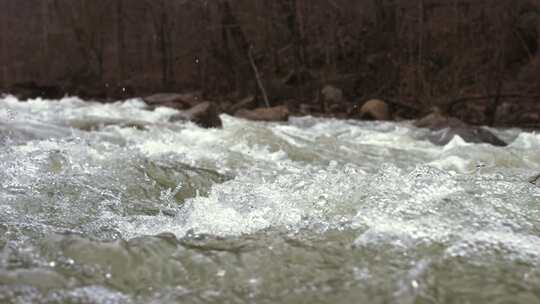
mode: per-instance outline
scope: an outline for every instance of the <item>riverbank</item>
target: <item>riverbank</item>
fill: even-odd
[[[199,93],[186,93],[182,94],[166,93],[155,94],[142,98],[130,99],[137,101],[142,104],[144,109],[155,112],[169,108],[174,114],[167,119],[171,124],[180,121],[190,121],[204,128],[222,128],[223,124],[221,114],[226,114],[247,120],[269,122],[288,122],[291,117],[305,117],[334,118],[352,120],[396,121],[407,120],[404,116],[399,115],[394,105],[383,100],[373,99],[359,105],[347,104],[342,98],[339,102],[337,97],[342,97],[338,88],[326,86],[323,90],[324,99],[323,104],[341,105],[340,109],[345,109],[345,111],[336,113],[317,111],[310,111],[309,104],[302,104],[294,111],[289,110],[292,104],[286,105],[258,107],[255,97],[251,96],[235,103],[227,102],[218,103],[205,100]],[[442,146],[446,145],[457,136],[468,143],[485,143],[497,146],[505,146],[509,143],[501,139],[486,127],[472,125],[450,115],[439,108],[432,108],[426,115],[415,118],[414,126],[435,132],[428,138],[431,143]],[[76,129],[89,130],[110,125],[120,125],[146,129],[146,124],[136,121],[119,121],[115,119],[104,121],[98,120],[88,125],[84,124],[75,126]],[[5,98],[6,102],[21,102],[15,96]],[[27,101],[54,102],[54,100],[30,99]],[[106,102],[89,100],[94,103],[106,104]]]
[[[203,105],[202,110],[212,112],[212,117],[224,113],[254,120],[275,121],[281,121],[286,120],[288,116],[307,116],[347,119],[397,121],[411,119],[420,119],[438,109],[446,116],[456,118],[468,124],[478,126],[485,125],[504,128],[515,127],[531,130],[540,130],[540,96],[500,96],[504,101],[499,102],[494,109],[490,96],[472,96],[468,98],[459,99],[438,106],[409,103],[399,100],[376,98],[365,100],[347,97],[341,88],[330,85],[326,85],[319,90],[314,99],[300,98],[292,98],[277,101],[273,100],[266,103],[262,97],[251,95],[240,97],[234,93],[219,95],[205,94],[199,91],[193,91],[173,93],[161,93],[137,95],[132,95],[126,91],[124,95],[106,96],[105,91],[100,94],[79,96],[85,100],[103,103],[109,103],[124,99],[141,98],[152,108],[159,106],[168,107],[179,110],[187,110],[201,104],[211,103],[210,109]],[[26,84],[7,91],[22,101],[39,98],[50,99],[58,99],[70,94],[57,87],[42,87],[35,84]]]

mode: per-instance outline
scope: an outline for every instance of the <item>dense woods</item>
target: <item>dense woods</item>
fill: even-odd
[[[19,93],[32,90],[47,96],[70,94],[103,99],[114,99],[160,92],[181,92],[197,90],[220,103],[254,94],[262,106],[265,94],[272,105],[286,104],[293,109],[306,104],[323,113],[346,112],[355,104],[373,98],[388,100],[402,117],[414,117],[435,105],[473,124],[516,124],[538,126],[540,122],[540,50],[540,0],[534,0],[260,0],[110,0],[106,1],[84,0],[0,0],[0,91]],[[346,104],[330,104],[320,93],[327,84],[343,90]]]

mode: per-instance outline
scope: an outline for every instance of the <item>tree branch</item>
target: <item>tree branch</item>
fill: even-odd
[[[270,105],[266,90],[264,86],[258,69],[255,63],[255,61],[253,57],[253,46],[250,46],[248,50],[248,54],[249,60],[251,65],[259,88],[263,97],[263,99],[267,108],[271,107],[270,106]]]

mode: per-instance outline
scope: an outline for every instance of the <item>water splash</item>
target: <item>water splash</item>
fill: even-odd
[[[359,299],[375,303],[412,303],[423,300],[451,303],[435,292],[442,288],[456,297],[465,294],[476,303],[488,303],[492,296],[477,278],[491,274],[498,279],[492,290],[507,291],[510,278],[534,294],[519,293],[518,299],[534,299],[540,282],[540,188],[526,181],[540,169],[538,134],[509,130],[495,130],[513,141],[505,148],[463,143],[458,137],[442,148],[427,142],[425,132],[405,123],[361,122],[312,118],[294,118],[287,124],[246,122],[223,114],[224,129],[204,130],[191,123],[168,123],[175,110],[160,108],[150,112],[140,100],[104,104],[86,103],[74,97],[56,101],[33,100],[23,104],[7,96],[0,107],[0,176],[0,286],[0,303],[35,300],[124,303],[222,301],[295,302],[304,301],[345,303]],[[477,298],[473,292],[486,292]]]

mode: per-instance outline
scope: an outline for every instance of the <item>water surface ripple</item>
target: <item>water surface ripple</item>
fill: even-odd
[[[540,188],[526,181],[540,171],[540,135],[515,129],[493,131],[511,144],[505,148],[466,143],[458,137],[441,148],[428,142],[429,131],[414,128],[410,123],[380,123],[311,118],[291,118],[288,123],[255,123],[223,115],[224,129],[204,130],[190,123],[168,123],[175,110],[164,108],[148,111],[139,99],[103,105],[68,97],[58,101],[34,100],[22,103],[9,96],[0,101],[0,303],[457,303],[540,303]]]

